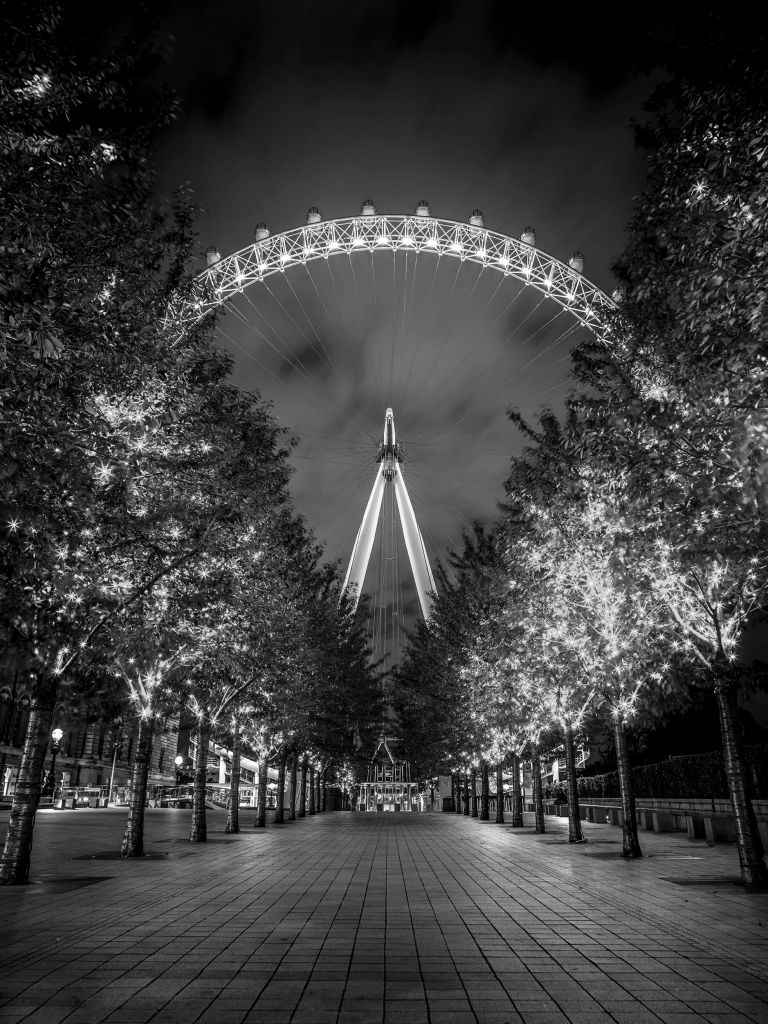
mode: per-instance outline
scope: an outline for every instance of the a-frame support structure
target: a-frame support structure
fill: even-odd
[[[396,439],[393,409],[387,408],[385,417],[384,438],[377,456],[378,467],[372,489],[355,543],[344,583],[344,590],[353,589],[355,604],[359,599],[370,558],[385,490],[389,486],[394,487],[395,494],[407,552],[417,591],[422,614],[425,620],[429,618],[432,602],[432,594],[437,590],[424,543],[405,484],[402,470],[403,452]]]

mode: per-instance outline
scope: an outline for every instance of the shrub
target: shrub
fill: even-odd
[[[671,758],[666,761],[633,768],[633,778],[636,796],[652,798],[682,798],[695,799],[728,798],[729,794],[721,750],[705,753]],[[752,745],[745,748],[746,766],[751,778],[754,797],[768,797],[768,745]],[[616,797],[620,795],[617,770],[602,775],[578,778],[578,791],[580,796],[586,798]]]

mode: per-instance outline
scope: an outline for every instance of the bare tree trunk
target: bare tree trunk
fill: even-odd
[[[284,824],[284,803],[285,781],[287,753],[282,751],[278,766],[278,779],[276,797],[276,810],[274,824]]]
[[[290,779],[289,788],[289,810],[288,814],[289,820],[296,820],[297,789],[298,759],[295,749],[292,754],[291,761]]]
[[[465,770],[463,776],[463,789],[464,797],[463,812],[464,816],[469,816],[470,814],[469,776]]]
[[[744,769],[743,742],[735,721],[735,700],[732,684],[726,677],[716,680],[715,691],[719,713],[723,745],[723,760],[733,812],[737,846],[740,860],[742,881],[747,888],[768,887],[768,869],[765,862],[765,854],[751,799],[751,786],[748,774]]]
[[[263,828],[266,826],[266,808],[267,786],[268,775],[266,753],[259,759],[258,766],[258,800],[256,817],[254,823],[254,827]]]
[[[207,764],[210,733],[210,724],[201,721],[197,731],[197,743],[193,773],[193,792],[192,825],[189,837],[190,842],[207,842],[206,799]]]
[[[532,777],[534,810],[535,818],[535,833],[546,833],[545,823],[541,773],[541,766],[539,750],[537,744],[531,742]]]
[[[310,816],[316,814],[315,799],[315,768],[313,764],[310,764],[309,769],[310,782],[309,785],[309,806],[307,812]]]
[[[476,784],[476,779],[477,773],[475,767],[473,766],[470,773],[471,783],[471,801],[472,805],[471,810],[471,815],[474,819],[478,817],[478,804]]]
[[[152,722],[139,715],[139,725],[136,746],[136,751],[132,774],[131,796],[126,826],[121,845],[121,858],[144,856],[143,833],[149,764],[151,754]]]
[[[324,768],[322,776],[321,803],[321,811],[326,814],[327,810],[327,769]]]
[[[487,760],[481,759],[481,795],[480,820],[489,821],[489,770]]]
[[[301,771],[301,785],[300,789],[298,818],[303,818],[306,816],[307,796],[307,780],[309,765],[308,756],[305,754],[302,760]]]
[[[455,775],[456,782],[455,783],[456,798],[455,805],[455,810],[457,814],[463,814],[463,799],[461,775],[458,771]]]
[[[564,730],[566,765],[568,780],[569,843],[580,842],[584,841],[580,812],[576,772],[575,744],[571,722],[567,719]]]
[[[451,772],[450,776],[451,788],[451,794],[450,799],[452,804],[454,805],[451,810],[455,811],[457,802],[456,793],[456,782],[454,773]]]
[[[517,753],[513,753],[512,758],[512,779],[511,802],[511,811],[512,815],[511,824],[514,827],[522,827],[524,823],[523,814],[522,794],[520,778],[520,759]]]
[[[638,837],[633,780],[626,743],[626,737],[623,719],[615,714],[614,719],[614,733],[620,791],[624,821],[623,826],[623,841],[622,854],[626,859],[643,857]]]
[[[232,760],[229,807],[225,829],[225,833],[239,833],[239,794],[241,767],[241,735],[236,725],[233,732]]]
[[[495,823],[504,823],[503,783],[503,767],[500,761],[496,766],[496,789],[497,793],[496,800],[496,812]]]
[[[56,697],[56,680],[43,677],[36,680],[30,703],[30,713],[11,811],[7,835],[0,865],[0,885],[22,885],[28,883],[36,812],[39,804],[44,763],[49,741],[49,737]]]

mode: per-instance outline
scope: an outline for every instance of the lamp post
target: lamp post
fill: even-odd
[[[174,760],[176,772],[176,786],[179,787],[181,780],[181,768],[184,762],[183,756],[178,753]]]
[[[63,730],[57,727],[52,730],[51,737],[51,761],[50,766],[41,795],[53,797],[55,786],[55,768],[56,758],[63,735]]]
[[[111,803],[113,790],[116,761],[118,751],[122,745],[122,717],[114,719],[112,737],[113,755],[109,789],[107,800],[107,807]]]

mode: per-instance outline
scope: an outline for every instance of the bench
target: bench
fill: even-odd
[[[582,820],[597,824],[611,824],[623,826],[624,818],[623,811],[620,804],[606,800],[605,802],[579,802],[580,816]]]
[[[636,799],[636,809],[638,828],[659,833],[683,830],[692,839],[702,839],[712,846],[718,842],[735,842],[735,831],[730,800],[721,798],[713,799],[666,799],[641,797]],[[618,798],[607,798],[580,799],[579,806],[582,820],[598,824],[611,824],[621,827],[625,818]],[[764,847],[768,852],[768,800],[753,800],[753,806]],[[547,813],[557,813],[562,809],[548,806]]]

